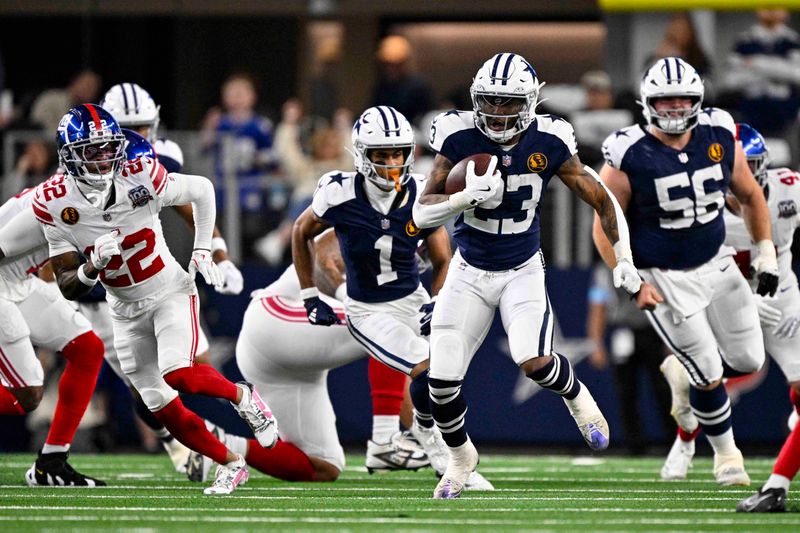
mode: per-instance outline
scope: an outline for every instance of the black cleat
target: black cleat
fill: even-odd
[[[43,454],[40,451],[37,458],[33,466],[27,471],[25,476],[28,486],[78,486],[91,487],[106,486],[106,482],[86,476],[78,472],[67,462],[68,452],[62,452]]]
[[[756,493],[742,500],[737,505],[736,512],[753,512],[757,513],[772,512],[786,512],[785,502],[787,493],[785,489],[781,488],[772,488],[764,490],[763,488]]]

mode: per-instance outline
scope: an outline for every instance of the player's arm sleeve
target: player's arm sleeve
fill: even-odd
[[[612,245],[617,261],[624,259],[628,260],[632,265],[633,261],[630,240],[629,230],[624,213],[615,195],[594,170],[586,164],[584,167],[585,172],[594,178],[605,190],[606,194],[612,203],[615,215],[616,221],[618,240]]]
[[[562,163],[578,153],[577,144],[573,127],[570,123],[562,119],[558,119],[553,122],[550,132],[558,138],[563,145],[562,148]]]
[[[313,195],[311,207],[313,212],[316,217],[332,226],[336,224],[337,205],[341,202],[336,198],[338,185],[331,182],[331,178],[337,173],[330,173],[321,177],[318,183],[318,186]]]
[[[454,134],[472,125],[471,123],[466,123],[460,112],[452,111],[440,114],[435,117],[432,122],[429,137],[429,146],[435,152],[454,162],[460,161],[464,156],[459,149],[458,144],[454,138]]]
[[[49,245],[49,256],[54,257],[69,252],[74,252],[83,253],[75,247],[76,246],[67,240],[65,235],[58,227],[50,225],[44,225],[42,228],[44,235]]]
[[[40,225],[33,213],[32,209],[25,209],[16,215],[5,225],[0,230],[0,251],[6,257],[10,257],[23,254],[40,246],[47,243],[47,241]]]
[[[216,215],[216,207],[214,187],[210,180],[202,176],[174,173],[166,177],[167,184],[162,189],[160,196],[164,206],[192,204],[195,230],[194,249],[201,249],[210,250]]]

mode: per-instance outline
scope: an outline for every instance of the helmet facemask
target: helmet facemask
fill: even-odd
[[[59,156],[61,163],[74,177],[92,188],[100,190],[107,189],[126,158],[125,149],[127,142],[123,135],[112,134],[97,137],[104,137],[75,142],[62,147]]]
[[[697,124],[702,102],[702,97],[687,95],[685,97],[691,100],[691,106],[687,108],[683,107],[662,109],[657,111],[655,105],[656,101],[662,98],[679,98],[683,96],[678,95],[674,96],[668,96],[647,97],[642,105],[645,109],[644,114],[649,124],[661,131],[670,135],[680,135],[694,128]]]
[[[768,152],[764,151],[763,153],[756,155],[747,155],[746,158],[748,166],[757,181],[762,188],[767,184],[767,171],[769,163]]]
[[[356,167],[366,179],[382,191],[387,192],[394,190],[399,192],[411,177],[411,171],[414,159],[414,144],[405,144],[382,146],[367,146],[362,143],[356,143]],[[373,159],[376,151],[391,152],[402,149],[403,157],[403,163],[399,165],[390,165],[380,158]]]

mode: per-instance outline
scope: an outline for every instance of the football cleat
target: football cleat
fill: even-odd
[[[441,433],[435,426],[431,428],[426,428],[419,425],[415,421],[411,429],[411,433],[415,439],[419,442],[428,458],[431,467],[441,476],[446,471],[450,456],[450,452],[447,446],[442,439]]]
[[[106,486],[106,482],[82,474],[76,471],[67,461],[69,452],[61,452],[42,454],[40,451],[34,464],[25,474],[27,484],[32,487],[37,486],[71,486],[94,487]]]
[[[208,479],[210,470],[215,461],[191,449],[185,467],[185,472],[189,481],[200,482],[204,482]],[[223,429],[206,420],[205,424],[208,430],[221,442],[225,443],[225,433]]]
[[[775,488],[765,489],[762,487],[758,492],[742,500],[737,505],[736,512],[754,512],[758,513],[767,512],[786,512],[785,502],[787,493],[785,489],[781,488]]]
[[[181,473],[186,473],[186,467],[190,454],[191,450],[173,437],[171,440],[167,441],[161,440],[162,444],[169,456],[175,468],[176,472]]]
[[[444,474],[434,490],[433,499],[454,499],[459,497],[470,475],[475,469],[479,461],[479,456],[477,450],[469,439],[463,445],[450,449],[450,460]]]
[[[365,465],[370,474],[379,471],[406,470],[414,471],[430,465],[429,459],[419,445],[414,446],[409,439],[405,439],[402,432],[398,432],[393,435],[388,443],[378,444],[371,440],[368,441]]]
[[[692,460],[695,453],[695,441],[683,441],[679,436],[674,442],[662,467],[660,474],[662,480],[685,480],[689,470],[692,466]]]
[[[737,448],[734,453],[724,455],[718,454],[714,454],[714,474],[718,484],[724,486],[750,486],[750,479],[744,467],[743,456]]]
[[[276,443],[278,439],[278,431],[277,422],[272,412],[252,385],[244,380],[236,384],[243,392],[241,400],[238,405],[231,402],[241,418],[245,420],[251,428],[259,444],[265,448],[272,448]]]
[[[233,493],[239,485],[244,485],[249,477],[249,472],[243,456],[238,455],[237,459],[225,465],[218,465],[214,482],[210,487],[204,489],[204,494],[208,495],[229,494]]]
[[[609,431],[607,422],[588,389],[582,382],[581,389],[577,396],[571,400],[564,398],[564,401],[567,406],[588,446],[593,450],[597,451],[606,449],[609,444]]]
[[[470,491],[490,491],[495,489],[492,483],[476,470],[471,472],[464,485],[463,490]]]
[[[687,372],[675,355],[671,354],[664,359],[659,368],[666,379],[670,387],[672,403],[671,414],[679,426],[687,432],[692,433],[698,426],[698,421],[692,410],[689,397],[690,386]]]

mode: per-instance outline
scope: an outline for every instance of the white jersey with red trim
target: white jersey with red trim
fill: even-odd
[[[14,301],[18,301],[28,296],[33,288],[27,281],[49,258],[47,242],[43,233],[37,229],[38,235],[31,237],[31,243],[35,242],[36,238],[40,238],[40,244],[27,253],[0,260],[0,296]],[[24,212],[33,217],[31,210],[34,188],[28,188],[5,202],[0,208],[0,227],[4,226],[20,213]]]
[[[788,168],[768,169],[765,190],[772,228],[772,238],[777,250],[780,286],[785,287],[790,284],[796,284],[796,278],[792,268],[792,259],[791,248],[796,228],[800,225],[800,174]],[[725,244],[734,247],[737,252],[735,259],[742,272],[749,278],[750,262],[757,252],[743,219],[726,209],[724,215],[726,230]],[[757,286],[757,280],[750,279],[751,286]]]
[[[73,178],[69,176],[53,179],[37,187],[32,204],[33,211],[42,226],[49,245],[49,257],[68,252],[77,252],[89,257],[96,238],[117,230],[122,255],[114,256],[99,278],[107,292],[107,298],[112,312],[128,317],[136,316],[167,294],[175,292],[194,293],[194,282],[171,254],[164,239],[159,213],[163,206],[172,204],[178,191],[173,178],[160,163],[152,159],[144,157],[127,162],[114,178],[112,197],[106,209],[100,209],[91,204],[81,191]]]

